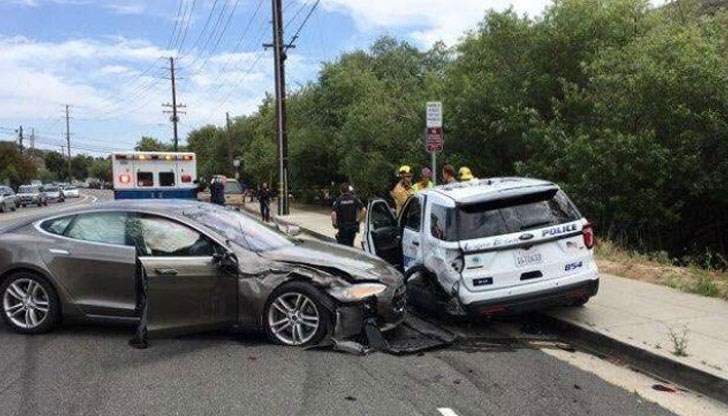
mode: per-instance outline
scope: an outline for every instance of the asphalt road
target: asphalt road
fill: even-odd
[[[433,352],[403,357],[377,353],[362,357],[330,351],[308,351],[271,345],[261,335],[216,333],[154,341],[148,350],[136,350],[126,346],[134,328],[91,325],[66,326],[46,335],[31,337],[15,334],[0,323],[0,415],[202,415],[223,414],[262,415],[519,415],[667,415],[672,414],[657,405],[536,348],[527,346],[494,348],[492,344],[468,343]],[[503,337],[497,325],[480,324],[475,329],[463,328],[481,339]],[[0,216],[0,223],[47,210],[67,209],[68,205],[58,204],[45,208],[33,208]],[[96,191],[76,203],[85,204],[97,199],[109,199],[109,192]]]

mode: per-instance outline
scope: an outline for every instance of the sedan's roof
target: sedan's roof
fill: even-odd
[[[196,208],[205,206],[210,204],[202,202],[190,200],[172,199],[126,199],[124,200],[117,200],[101,202],[93,204],[86,207],[97,209],[113,209],[154,211],[163,212],[167,212],[171,211],[178,212],[184,209]]]
[[[80,212],[115,210],[135,211],[135,210],[154,213],[165,214],[180,215],[182,211],[191,209],[209,207],[211,204],[189,200],[156,199],[142,199],[138,200],[119,200],[109,201],[63,208],[49,212],[38,213],[9,223],[0,225],[0,229],[7,230],[27,225],[46,218],[58,217],[65,215],[72,215]]]

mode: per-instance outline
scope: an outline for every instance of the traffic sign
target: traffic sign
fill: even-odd
[[[427,122],[426,127],[430,128],[435,127],[442,127],[442,102],[427,102],[426,107],[426,118]]]
[[[428,152],[433,153],[442,152],[444,145],[443,134],[442,127],[428,127],[426,135],[426,148]]]

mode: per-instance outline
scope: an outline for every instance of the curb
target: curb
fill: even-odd
[[[630,366],[658,378],[674,381],[688,389],[724,403],[728,403],[728,380],[724,379],[713,374],[662,356],[581,326],[543,313],[537,313],[538,320],[543,324],[552,328],[567,340],[581,346],[584,350],[591,351],[604,356],[616,356]],[[336,243],[335,239],[274,215],[274,221],[288,226],[295,225],[299,227],[302,232],[320,240]],[[248,212],[254,212],[247,208]]]
[[[728,403],[728,380],[724,379],[713,374],[682,363],[586,328],[577,324],[556,318],[545,313],[538,313],[537,316],[541,323],[554,329],[566,339],[583,348],[601,355],[618,357],[628,365],[658,378],[674,381],[686,388],[724,403]]]

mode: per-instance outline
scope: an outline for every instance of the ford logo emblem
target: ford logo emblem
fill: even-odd
[[[533,234],[529,233],[524,233],[526,234],[522,234],[519,238],[521,240],[529,240],[533,238],[534,236]]]

